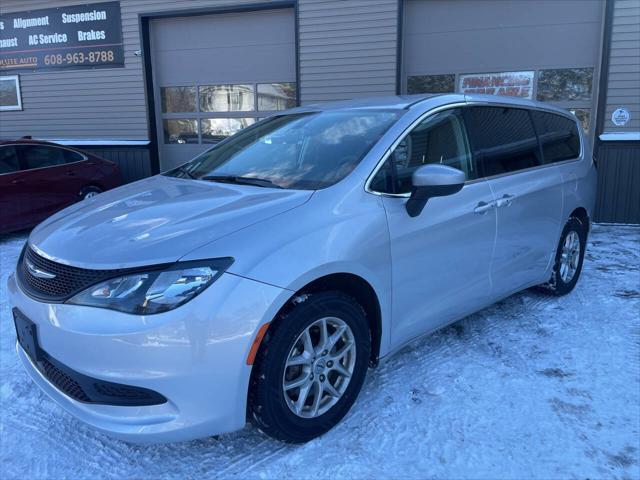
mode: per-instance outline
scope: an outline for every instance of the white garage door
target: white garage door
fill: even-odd
[[[598,61],[600,56],[603,4],[602,0],[509,1],[497,0],[405,0],[403,31],[403,91],[409,93],[424,93],[461,92],[511,95],[547,101],[572,110],[583,120],[583,127],[589,129],[591,112],[594,111]]]
[[[227,136],[278,110],[296,106],[295,29],[294,13],[292,9],[262,11],[162,19],[152,20],[150,29],[154,90],[161,171],[183,163]]]

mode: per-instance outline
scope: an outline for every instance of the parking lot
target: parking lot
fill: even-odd
[[[385,478],[640,478],[640,227],[595,226],[589,241],[582,278],[573,293],[560,299],[538,290],[525,291],[465,319],[440,332],[415,342],[370,372],[358,402],[342,423],[328,434],[303,446],[285,445],[267,438],[250,426],[237,433],[187,443],[149,446],[129,445],[96,432],[71,417],[39,391],[23,371],[15,353],[15,337],[6,292],[6,281],[17,259],[26,235],[0,236],[0,378],[1,478],[88,478],[92,477],[169,478]]]

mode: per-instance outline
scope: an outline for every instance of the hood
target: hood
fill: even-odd
[[[283,190],[182,179],[158,175],[102,194],[74,205],[54,215],[39,225],[30,235],[29,242],[52,260],[82,268],[105,269],[123,268],[173,262],[200,246],[301,205],[311,197],[313,191]]]

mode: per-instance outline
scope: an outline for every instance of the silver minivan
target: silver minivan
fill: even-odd
[[[237,430],[249,420],[268,435],[289,442],[305,442],[330,430],[352,407],[370,367],[419,336],[427,334],[525,288],[542,285],[559,296],[572,291],[580,275],[595,197],[597,171],[575,116],[545,104],[504,98],[454,95],[379,98],[297,108],[260,121],[177,168],[76,204],[46,220],[31,233],[8,287],[16,327],[18,354],[31,377],[47,394],[77,418],[116,437],[137,442],[185,440]]]

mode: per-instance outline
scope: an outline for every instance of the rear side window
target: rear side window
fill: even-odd
[[[4,146],[0,148],[0,174],[3,174],[15,172],[19,170],[19,163],[17,154],[14,146]]]
[[[482,170],[483,176],[487,177],[514,172],[541,165],[537,137],[528,111],[524,109],[497,107],[471,107],[466,110],[466,119],[472,138],[475,157]]]
[[[32,169],[50,167],[64,164],[65,162],[63,149],[53,147],[37,145],[18,146],[23,163],[25,169]]]
[[[64,157],[66,163],[70,163],[82,161],[85,159],[83,155],[77,152],[71,150],[63,149],[63,153]]]
[[[566,117],[555,114],[537,111],[531,111],[542,148],[544,161],[547,164],[577,158],[580,154],[580,138],[576,122]]]

